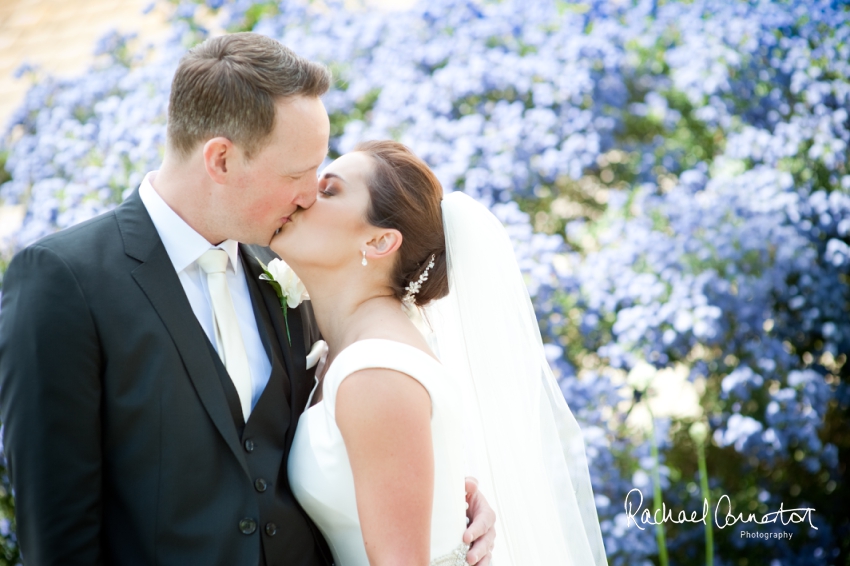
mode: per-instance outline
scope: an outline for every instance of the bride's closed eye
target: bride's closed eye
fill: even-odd
[[[319,194],[326,197],[334,196],[339,192],[332,179],[324,178],[319,180]]]

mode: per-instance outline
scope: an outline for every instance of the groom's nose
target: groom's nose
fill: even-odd
[[[293,202],[302,208],[308,208],[314,204],[317,198],[318,190],[318,178],[304,178],[299,184],[297,188],[297,193],[296,198]],[[304,177],[311,177],[313,176],[307,175]]]

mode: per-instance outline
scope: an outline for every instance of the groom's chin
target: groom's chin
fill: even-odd
[[[261,233],[259,230],[254,233],[255,239],[257,240],[257,244],[266,246],[270,246],[272,241],[276,240],[275,239],[281,231],[281,227],[278,226],[271,230],[263,230]]]

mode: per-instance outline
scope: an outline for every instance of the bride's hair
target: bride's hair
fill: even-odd
[[[375,167],[367,182],[370,193],[370,203],[367,213],[367,220],[374,226],[396,229],[401,233],[403,238],[391,279],[391,285],[396,297],[401,300],[406,293],[405,287],[418,280],[422,272],[427,268],[430,257],[434,254],[434,266],[428,271],[428,277],[414,297],[414,304],[421,306],[447,295],[449,291],[446,260],[446,250],[441,207],[443,191],[439,181],[426,163],[416,156],[403,144],[393,141],[367,141],[359,144],[353,149],[371,156]]]

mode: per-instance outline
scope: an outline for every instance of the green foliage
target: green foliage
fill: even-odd
[[[380,95],[380,89],[373,89],[362,96],[356,101],[353,108],[347,112],[333,111],[329,114],[330,124],[330,135],[332,139],[342,135],[347,124],[354,120],[367,120],[369,115]],[[339,157],[339,153],[332,148],[331,149],[328,156],[332,159]],[[338,82],[335,86],[340,90],[346,90],[347,86],[344,82]],[[331,64],[331,70],[334,76],[339,76],[339,72]]]
[[[6,479],[0,483],[0,534],[4,535],[0,537],[0,566],[18,566],[21,562],[21,558],[20,551],[17,544],[17,539],[14,534],[16,529],[15,514],[15,504],[11,493],[7,492],[6,488],[9,484],[5,466],[0,465],[0,474]]]
[[[245,11],[244,16],[238,21],[232,23],[228,28],[228,32],[240,32],[253,30],[257,23],[263,18],[276,15],[280,12],[279,3],[273,0],[267,0],[255,3]],[[198,0],[200,4],[203,0]]]
[[[11,179],[10,173],[6,170],[5,166],[8,158],[8,150],[0,150],[0,185]]]

